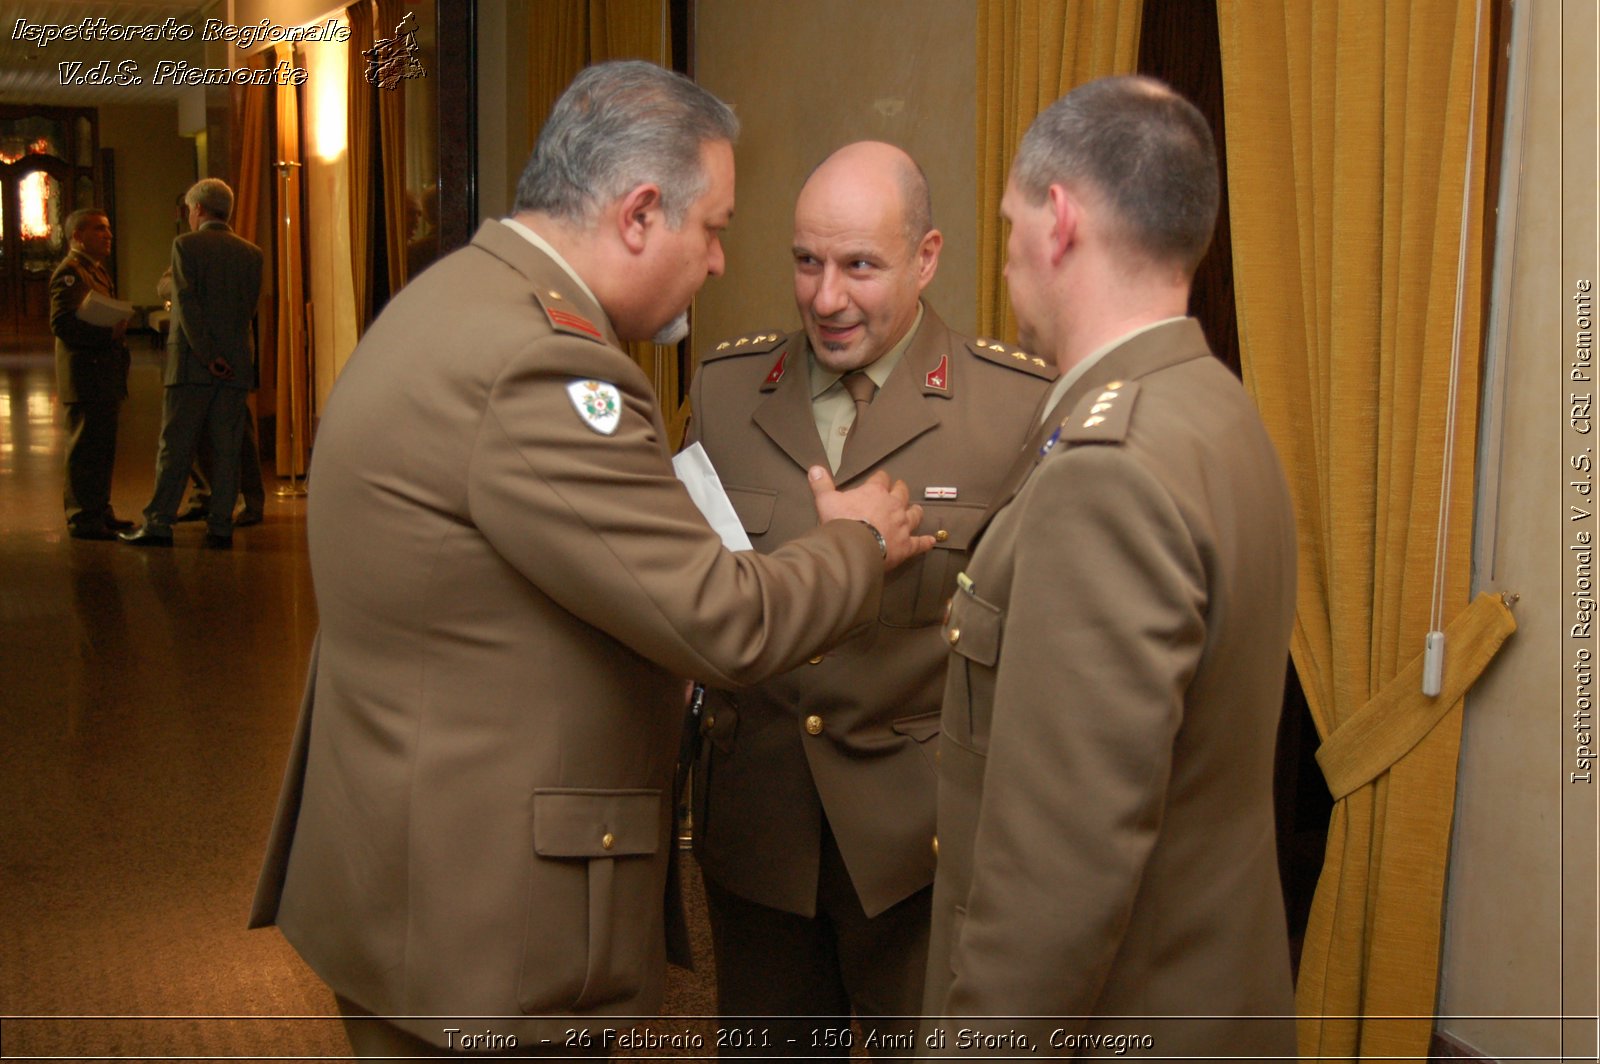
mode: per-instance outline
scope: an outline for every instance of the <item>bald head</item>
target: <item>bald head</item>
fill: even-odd
[[[839,148],[816,166],[808,177],[797,202],[797,215],[805,203],[809,191],[813,202],[846,199],[870,205],[875,212],[897,212],[897,223],[914,248],[933,227],[931,193],[925,173],[917,162],[905,151],[888,143],[876,141],[859,141]]]
[[[838,373],[868,366],[899,343],[917,319],[920,295],[935,273],[943,236],[932,227],[928,180],[911,156],[887,143],[863,141],[840,148],[815,168],[805,183],[796,202],[793,252],[797,303],[817,361]]]

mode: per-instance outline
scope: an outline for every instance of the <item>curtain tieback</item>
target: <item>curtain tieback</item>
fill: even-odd
[[[1430,699],[1421,693],[1424,654],[1419,653],[1365,705],[1330,734],[1315,753],[1334,800],[1341,800],[1389,769],[1418,744],[1459,699],[1466,694],[1517,626],[1511,612],[1499,594],[1484,592],[1453,620],[1446,633],[1447,655],[1440,694]]]

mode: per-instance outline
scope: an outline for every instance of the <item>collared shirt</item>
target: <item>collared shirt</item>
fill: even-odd
[[[601,306],[600,302],[589,287],[575,270],[553,246],[532,229],[512,218],[504,218],[502,223],[527,240],[554,260],[573,280],[580,288],[597,306]]]
[[[1054,385],[1042,409],[1039,423],[1042,425],[1061,398],[1091,367],[1116,348],[1141,334],[1165,325],[1185,320],[1185,316],[1177,316],[1155,322],[1131,331],[1096,349],[1060,377]]]
[[[808,341],[807,356],[813,417],[826,452],[832,471],[837,472],[841,462],[845,439],[856,418],[856,406],[841,382],[844,375],[827,369],[817,361]],[[917,315],[908,331],[891,350],[863,369],[870,379],[881,389],[910,346],[923,320],[923,308],[919,301]]]
[[[95,282],[95,286],[101,290],[103,294],[114,297],[116,293],[114,280],[102,264],[80,248],[72,247],[69,253]]]

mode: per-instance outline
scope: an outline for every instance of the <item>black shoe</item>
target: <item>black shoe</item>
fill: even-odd
[[[231,535],[220,535],[208,532],[204,538],[204,547],[211,549],[227,550],[232,548],[233,543],[233,539]]]
[[[117,518],[113,515],[106,518],[104,522],[106,527],[113,532],[119,532],[131,530],[136,526],[134,522]]]
[[[102,525],[95,526],[75,526],[69,527],[69,535],[75,539],[95,541],[110,541],[118,538],[117,533]]]
[[[233,524],[236,529],[242,527],[247,527],[263,523],[264,519],[264,514],[260,512],[254,512],[246,510],[240,513],[235,519]]]
[[[117,536],[123,543],[138,547],[172,547],[173,541],[171,534],[164,534],[152,531],[148,524],[134,531],[121,533]]]
[[[199,505],[192,505],[180,513],[174,518],[174,523],[184,523],[200,521],[206,519],[208,515],[208,507]]]

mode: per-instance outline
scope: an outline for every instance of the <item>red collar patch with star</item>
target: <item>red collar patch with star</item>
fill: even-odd
[[[924,385],[925,387],[942,391],[948,391],[948,366],[949,356],[945,353],[937,366],[926,375]]]

